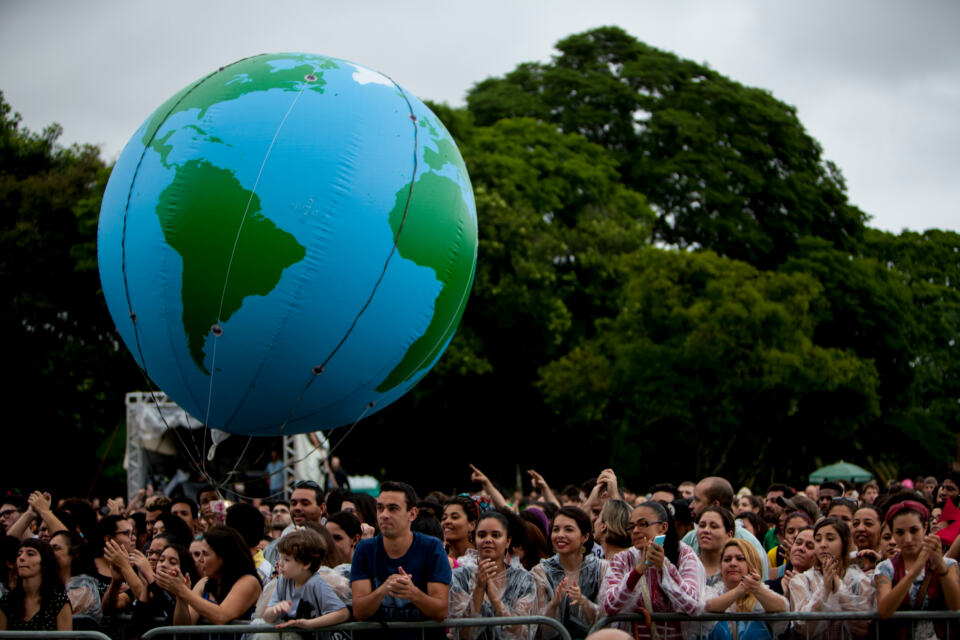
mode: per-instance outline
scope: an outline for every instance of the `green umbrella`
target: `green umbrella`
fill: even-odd
[[[841,460],[837,463],[820,468],[810,474],[809,479],[810,483],[819,483],[827,481],[846,480],[853,482],[862,482],[873,479],[872,473],[854,464],[847,463]]]

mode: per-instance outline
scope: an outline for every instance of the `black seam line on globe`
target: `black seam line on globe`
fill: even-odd
[[[359,320],[371,303],[385,275],[393,255],[396,253],[399,240],[403,230],[412,199],[418,168],[418,123],[412,105],[405,92],[391,77],[385,74],[381,74],[392,82],[408,107],[409,115],[413,128],[413,166],[412,175],[402,218],[396,233],[393,244],[384,264],[383,268],[366,301],[357,314],[342,338],[320,365],[321,369],[325,367],[346,341],[354,329]],[[293,418],[305,393],[318,375],[313,374],[304,386],[293,408],[278,430],[277,435],[282,435],[287,425]],[[326,409],[325,407],[300,417],[304,420]]]
[[[230,272],[233,267],[233,259],[237,252],[237,244],[240,240],[240,235],[243,231],[243,225],[250,211],[250,206],[256,193],[270,154],[277,142],[280,132],[300,98],[307,89],[307,83],[303,82],[297,94],[293,99],[280,121],[260,164],[260,168],[250,190],[250,196],[240,218],[240,224],[233,239],[233,247],[230,251],[230,258],[227,262],[227,271],[223,279],[223,287],[220,291],[220,305],[217,309],[217,325],[220,325],[220,316],[223,312],[223,302],[227,294],[227,288],[230,283]],[[206,425],[210,418],[210,408],[213,403],[213,379],[216,374],[217,356],[217,346],[220,336],[213,334],[213,355],[210,361],[210,382],[207,388],[207,409],[203,421]],[[244,394],[243,398],[247,397],[253,387],[253,379]],[[224,425],[225,427],[236,414],[236,409],[233,414]],[[257,370],[257,374],[264,367],[261,361],[261,365]],[[319,71],[319,65],[315,65],[313,71]],[[241,462],[237,460],[237,466]]]
[[[146,154],[158,131],[180,104],[198,87],[213,76],[227,68],[222,67],[194,83],[190,88],[166,113],[144,146],[130,182],[127,199],[124,207],[121,240],[121,270],[123,278],[125,297],[127,301],[129,314],[133,325],[135,342],[142,366],[138,366],[146,382],[159,416],[167,431],[172,431],[187,454],[190,461],[197,470],[208,477],[205,465],[205,457],[201,454],[198,462],[191,454],[190,450],[179,433],[168,424],[161,409],[154,389],[155,385],[150,378],[147,369],[146,362],[139,339],[138,327],[135,314],[132,308],[126,271],[126,253],[125,249],[127,217],[135,182]],[[226,66],[232,66],[256,56],[252,56],[237,61]],[[187,386],[187,391],[198,407],[199,403]]]
[[[238,414],[249,397],[251,391],[254,386],[267,362],[267,358],[264,357],[251,378],[247,388],[231,414],[223,424],[225,426],[231,424]],[[292,315],[292,310],[288,310],[281,323],[278,329],[271,339],[271,343],[266,352],[269,353],[282,333],[286,323]],[[289,416],[292,416],[302,399],[304,393],[312,380],[312,376],[301,390],[299,395],[294,404],[294,408]],[[303,286],[307,280],[303,280],[296,290],[298,295]],[[320,72],[320,66],[316,65],[312,73]],[[288,111],[287,115],[291,112],[296,101],[296,99]],[[304,92],[302,91],[298,94],[297,99]],[[267,161],[265,157],[264,164]],[[285,427],[286,421],[283,424]],[[287,116],[283,119],[285,121]]]

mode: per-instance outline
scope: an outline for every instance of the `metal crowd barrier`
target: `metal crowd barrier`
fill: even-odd
[[[275,625],[261,624],[256,625],[246,624],[220,625],[176,626],[159,627],[149,630],[141,636],[142,640],[152,640],[160,638],[176,638],[202,635],[234,635],[238,639],[243,634],[265,634],[298,633],[308,637],[313,633],[325,633],[339,631],[349,632],[354,631],[396,629],[441,629],[459,627],[515,626],[520,625],[541,625],[551,627],[559,633],[561,640],[573,640],[568,632],[557,619],[543,616],[515,616],[513,617],[491,617],[447,619],[443,621],[393,622],[351,622],[324,627],[316,630],[306,630],[295,628],[278,629]]]
[[[44,639],[49,638],[67,638],[74,639],[76,638],[94,640],[111,640],[109,636],[101,632],[95,631],[0,631],[0,638]]]
[[[698,637],[703,637],[702,623],[738,621],[758,621],[772,624],[781,623],[785,625],[794,621],[854,621],[881,622],[911,622],[911,638],[917,622],[926,621],[945,624],[944,638],[949,638],[951,623],[960,629],[960,611],[897,611],[889,618],[881,619],[875,610],[871,612],[791,612],[769,613],[705,613],[695,616],[673,613],[652,613],[650,617],[654,624],[670,622],[701,623],[701,628],[698,632]],[[645,625],[645,616],[635,613],[633,614],[617,614],[600,618],[590,629],[591,634],[616,622],[639,622]],[[880,624],[873,624],[870,635],[881,640],[883,631]],[[808,625],[803,633],[795,630],[794,638],[809,638],[813,632]],[[843,638],[855,638],[844,627],[841,633]]]

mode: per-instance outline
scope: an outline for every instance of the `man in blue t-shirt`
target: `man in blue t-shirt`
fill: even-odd
[[[435,538],[411,531],[411,524],[416,517],[418,497],[410,485],[400,482],[386,482],[381,485],[377,503],[377,517],[381,535],[360,542],[355,548],[351,570],[351,581],[354,617],[358,620],[403,621],[443,620],[447,616],[449,586],[453,575],[441,542]],[[405,633],[398,631],[390,633],[390,637],[402,637]],[[410,633],[411,637],[420,637],[420,631]],[[438,635],[443,637],[443,629],[437,629]]]

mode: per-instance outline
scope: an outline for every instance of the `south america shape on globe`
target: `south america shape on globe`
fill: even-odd
[[[390,403],[426,374],[448,345],[463,312],[475,269],[477,239],[476,216],[467,170],[448,132],[421,102],[381,74],[346,61],[306,54],[259,55],[223,68],[172,96],[144,123],[119,158],[104,197],[98,241],[101,277],[107,302],[123,340],[148,375],[178,403],[209,426],[237,433],[270,434],[283,427],[287,433],[339,426]]]

